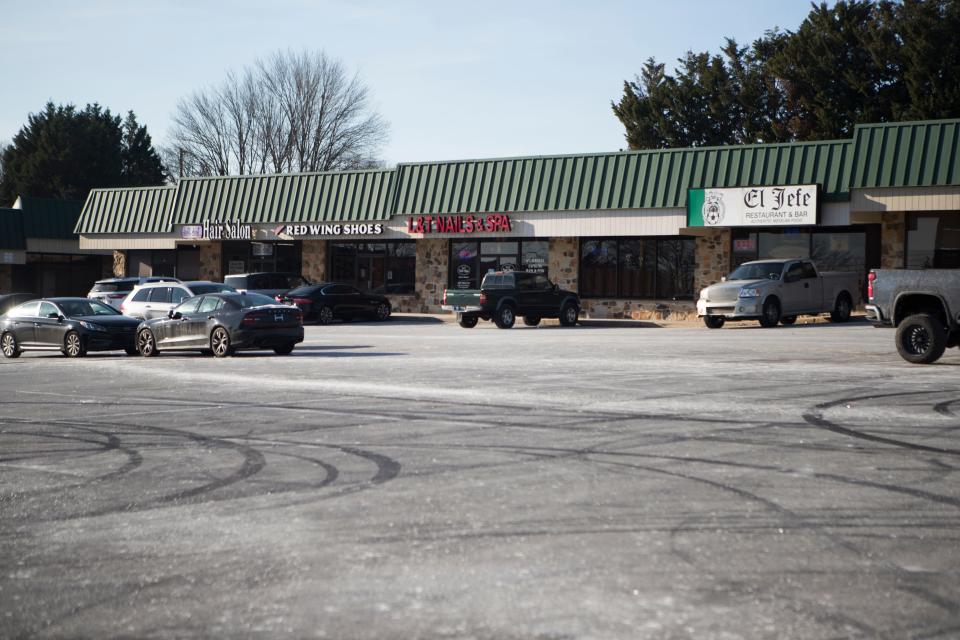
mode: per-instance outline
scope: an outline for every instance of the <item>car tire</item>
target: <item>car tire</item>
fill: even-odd
[[[86,355],[86,348],[79,333],[75,331],[70,331],[65,334],[62,352],[69,358],[78,358]]]
[[[131,356],[135,356],[139,355],[139,350],[135,347],[132,347],[124,349],[126,355]]]
[[[319,308],[316,314],[317,320],[320,324],[324,325],[328,325],[332,323],[334,319],[334,315],[333,310],[331,307],[325,305]]]
[[[376,319],[379,321],[385,321],[389,319],[391,315],[392,310],[390,305],[386,303],[380,303],[377,307],[375,313]]]
[[[478,323],[478,316],[465,316],[461,315],[458,321],[459,326],[467,329],[474,328]]]
[[[781,316],[781,308],[778,300],[774,299],[768,299],[763,305],[761,316],[759,321],[761,326],[767,328],[775,327],[779,323]]]
[[[494,317],[494,321],[497,327],[501,329],[509,329],[513,327],[516,319],[515,310],[511,305],[505,304],[497,311]]]
[[[13,333],[7,332],[0,336],[0,352],[7,358],[16,358],[20,356],[22,352]]]
[[[222,327],[217,327],[211,332],[210,343],[210,348],[215,358],[222,358],[233,355],[235,351],[231,345],[230,336],[226,329]]]
[[[274,351],[276,355],[284,356],[289,355],[293,351],[295,347],[295,343],[291,343],[279,347],[275,347]]]
[[[539,325],[542,319],[538,316],[524,316],[523,321],[526,326],[535,327]]]
[[[849,296],[845,292],[844,294],[839,295],[835,303],[834,309],[830,312],[830,321],[837,323],[842,323],[846,322],[850,319],[852,308],[852,302]]]
[[[795,324],[797,320],[797,316],[785,316],[780,319],[781,324],[786,326]]]
[[[703,320],[706,327],[710,329],[719,329],[723,327],[725,323],[725,318],[721,316],[708,316],[703,316]]]
[[[144,357],[154,357],[159,354],[159,350],[157,347],[155,336],[150,329],[143,329],[137,333],[137,351]]]
[[[946,348],[947,342],[947,331],[937,319],[928,314],[914,314],[904,319],[898,326],[896,332],[896,344],[899,355],[906,361],[916,364],[929,364],[934,362],[942,356]]]
[[[571,302],[567,302],[561,309],[559,319],[561,325],[565,327],[571,327],[576,325],[578,321],[579,309],[577,305]]]

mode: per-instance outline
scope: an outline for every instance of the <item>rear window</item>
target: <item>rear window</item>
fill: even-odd
[[[229,297],[231,301],[237,304],[242,308],[246,308],[265,305],[276,304],[275,300],[267,296],[254,293],[247,293]]]
[[[291,289],[301,287],[307,284],[303,278],[299,276],[286,276],[286,286]]]
[[[227,284],[212,283],[210,284],[205,284],[191,285],[190,288],[194,295],[199,295],[211,293],[230,292],[235,291],[234,287]]]
[[[316,286],[302,286],[294,289],[289,292],[288,295],[293,296],[300,296],[309,295],[315,292],[317,288]]]
[[[511,274],[489,274],[483,278],[481,289],[502,288],[515,288],[515,283],[514,276]]]
[[[229,285],[237,289],[247,289],[247,280],[246,276],[226,276],[224,280],[225,284]]]
[[[109,282],[99,282],[95,283],[92,289],[93,292],[103,292],[107,293],[121,291],[131,291],[137,282],[136,280],[123,280],[125,281]]]

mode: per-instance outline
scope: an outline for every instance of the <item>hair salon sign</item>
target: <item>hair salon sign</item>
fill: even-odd
[[[688,193],[687,227],[751,227],[816,225],[818,218],[818,185],[806,185],[776,186],[711,189],[690,189]]]

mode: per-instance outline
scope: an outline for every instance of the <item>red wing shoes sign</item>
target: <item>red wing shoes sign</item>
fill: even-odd
[[[816,225],[818,218],[818,185],[771,186],[713,189],[690,189],[688,193],[687,227],[759,227]]]

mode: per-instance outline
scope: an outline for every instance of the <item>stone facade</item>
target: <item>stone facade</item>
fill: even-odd
[[[441,313],[442,294],[448,280],[449,241],[445,239],[419,239],[416,244],[416,279],[414,295],[390,295],[393,311],[413,313]]]
[[[302,276],[311,282],[324,282],[327,278],[327,250],[328,242],[325,240],[304,240],[302,244]]]
[[[905,214],[901,212],[884,212],[881,218],[881,268],[888,269],[901,268],[905,267],[905,251],[906,229]]]
[[[719,281],[729,273],[731,262],[731,248],[732,241],[730,229],[708,229],[708,235],[696,237],[696,268],[694,278],[694,290],[695,296],[703,288]]]
[[[551,280],[561,288],[572,291],[578,291],[579,255],[579,239],[574,237],[562,237],[549,239],[549,254],[548,275]]]
[[[696,307],[693,301],[654,300],[648,299],[640,300],[612,299],[584,299],[581,317],[589,319],[667,320],[685,320],[696,319]]]
[[[222,265],[222,250],[220,242],[209,242],[199,245],[200,252],[199,263],[199,279],[218,282],[223,280]]]
[[[12,266],[8,265],[0,265],[0,293],[12,292],[13,285],[12,280]]]
[[[113,254],[112,273],[113,277],[121,278],[126,276],[126,254],[122,251],[114,251]]]

